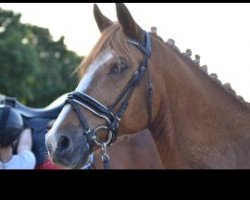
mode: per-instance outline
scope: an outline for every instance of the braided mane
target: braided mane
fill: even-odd
[[[231,94],[229,95],[235,99],[235,100],[248,108],[250,108],[250,103],[246,102],[242,96],[236,94],[236,93],[232,88],[230,83],[228,83],[222,84],[222,83],[218,78],[217,74],[215,73],[208,74],[208,69],[207,65],[200,66],[200,57],[199,55],[195,55],[195,59],[193,61],[192,57],[191,59],[192,53],[191,49],[187,49],[186,52],[181,52],[177,46],[175,45],[175,41],[172,39],[168,39],[168,41],[166,42],[164,42],[162,38],[159,36],[157,34],[156,29],[157,31],[156,27],[152,27],[151,30],[152,36],[165,43],[166,46],[170,47],[173,51],[177,53],[186,63],[190,64],[198,69],[206,76],[218,86],[222,88],[226,93]]]

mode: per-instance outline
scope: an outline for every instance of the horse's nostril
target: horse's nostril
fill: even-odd
[[[62,150],[66,150],[70,148],[70,139],[66,136],[62,136],[59,138],[58,145],[58,149]]]

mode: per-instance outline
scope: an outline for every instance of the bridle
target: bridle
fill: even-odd
[[[98,145],[102,147],[102,158],[105,168],[108,169],[109,167],[109,156],[107,152],[107,147],[116,141],[118,133],[119,124],[121,120],[124,113],[129,105],[129,101],[136,87],[138,87],[145,73],[147,72],[148,88],[148,96],[147,100],[148,112],[148,126],[150,125],[152,112],[151,104],[153,84],[149,81],[148,66],[148,59],[151,54],[151,46],[150,33],[143,31],[144,37],[144,42],[141,44],[138,42],[130,39],[126,40],[140,50],[143,54],[143,60],[140,64],[125,88],[124,88],[119,96],[109,108],[85,93],[75,91],[69,94],[67,99],[65,103],[71,105],[76,113],[79,119],[84,130],[83,133],[87,138],[87,142],[89,146],[89,150],[91,151],[94,144]],[[97,127],[95,130],[90,130],[88,123],[84,115],[80,110],[80,106],[85,108],[97,116],[106,120],[107,124],[102,126]],[[108,132],[108,136],[107,141],[101,142],[97,140],[97,132],[103,129]],[[121,105],[116,113],[113,112],[113,109],[117,106],[120,101]]]
[[[152,112],[151,104],[153,84],[150,82],[148,72],[148,59],[151,54],[151,46],[150,33],[143,31],[144,36],[144,40],[143,44],[133,40],[126,40],[140,50],[143,54],[143,60],[141,64],[140,64],[127,85],[122,91],[121,93],[111,106],[109,108],[104,105],[85,93],[75,91],[69,94],[67,99],[65,103],[71,105],[76,113],[80,121],[84,131],[83,132],[87,139],[87,142],[89,146],[89,150],[91,151],[93,147],[94,143],[102,147],[102,158],[105,168],[108,169],[109,167],[109,156],[107,152],[107,146],[108,146],[116,141],[118,132],[119,124],[124,113],[129,105],[129,101],[135,89],[135,88],[139,86],[145,72],[147,72],[148,88],[148,97],[147,101],[148,111],[148,126],[150,125]],[[95,130],[90,130],[88,123],[84,115],[80,110],[80,106],[85,108],[97,116],[106,120],[107,124],[102,126],[97,127]],[[108,133],[108,137],[107,141],[103,142],[99,142],[97,139],[97,132],[101,130],[101,129],[105,129]],[[116,113],[112,111],[114,108],[122,99],[124,99],[121,104],[120,107]]]

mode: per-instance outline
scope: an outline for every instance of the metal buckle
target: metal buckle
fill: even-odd
[[[107,152],[107,147],[106,143],[103,143],[102,146],[102,160],[104,165],[104,169],[110,169],[109,163],[110,159],[110,158]]]
[[[92,138],[95,143],[100,146],[103,146],[105,143],[106,147],[111,141],[113,136],[112,130],[111,132],[108,127],[104,126],[100,126],[94,130]],[[106,142],[99,142],[97,139],[97,132],[102,129],[106,129],[105,130],[109,131],[108,134],[108,138]]]
[[[103,143],[102,146],[102,161],[108,161],[110,159],[108,154],[107,151],[107,147],[106,143]]]

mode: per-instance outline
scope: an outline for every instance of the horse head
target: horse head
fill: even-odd
[[[118,22],[113,22],[103,15],[97,6],[98,5],[94,5],[94,16],[98,27],[101,33],[100,38],[88,56],[79,67],[78,70],[81,80],[75,91],[68,96],[67,104],[62,111],[51,130],[46,137],[46,142],[48,149],[53,161],[58,164],[71,168],[79,168],[86,163],[91,153],[102,146],[104,152],[107,146],[115,142],[118,136],[124,134],[133,134],[138,132],[147,128],[158,111],[152,108],[152,104],[156,105],[160,103],[157,99],[157,93],[152,96],[152,90],[153,84],[158,84],[157,78],[152,71],[152,63],[151,59],[156,52],[151,52],[156,38],[152,40],[152,36],[141,28],[134,20],[127,8],[124,4],[116,4]]]

